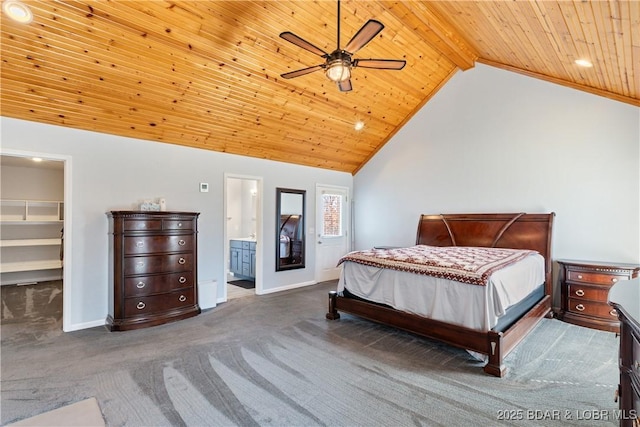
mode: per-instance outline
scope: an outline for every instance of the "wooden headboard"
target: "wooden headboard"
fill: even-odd
[[[463,246],[509,248],[518,249],[530,249],[539,252],[545,259],[545,294],[552,295],[552,266],[551,249],[552,227],[555,213],[534,214],[518,213],[492,213],[490,214],[457,214],[421,215],[417,232],[416,244],[421,244],[435,246]]]

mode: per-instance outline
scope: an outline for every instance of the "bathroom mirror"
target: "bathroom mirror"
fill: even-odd
[[[276,271],[305,268],[305,201],[306,191],[281,188],[276,188],[276,217],[277,221],[276,228],[277,233],[276,240]]]

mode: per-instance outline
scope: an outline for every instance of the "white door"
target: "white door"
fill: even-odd
[[[317,220],[316,229],[316,281],[320,282],[339,278],[340,267],[336,265],[340,258],[348,252],[350,247],[350,226],[349,189],[345,187],[326,186],[318,184],[316,188],[316,216]]]

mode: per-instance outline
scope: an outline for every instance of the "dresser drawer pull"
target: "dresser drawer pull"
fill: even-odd
[[[186,243],[186,241],[181,239],[181,241],[180,239],[178,243],[180,246],[184,246]]]
[[[178,261],[179,264],[183,265],[187,262],[186,261],[185,259],[181,257]]]
[[[617,311],[614,309],[613,308],[610,312],[610,315],[616,317],[617,317]]]
[[[183,224],[181,222],[177,224],[178,227],[182,227]]]
[[[183,295],[182,294],[179,298],[179,301],[182,302],[186,301],[187,298]]]
[[[613,278],[610,280],[614,283],[615,283],[619,280],[617,278]]]
[[[143,282],[141,281],[136,284],[137,289],[138,288],[141,289],[145,287],[147,285]]]
[[[585,294],[584,290],[580,289],[576,290],[575,293],[576,295],[581,297],[585,295]]]
[[[583,279],[583,276],[581,275],[576,276],[579,278],[577,279]]]
[[[139,248],[144,246],[144,242],[143,241],[140,241],[136,242],[136,247],[140,247]]]
[[[576,310],[580,311],[584,311],[585,309],[584,305],[580,304],[579,304],[575,306]]]
[[[137,307],[137,309],[141,310],[145,308],[146,306],[147,305],[143,302],[139,302],[136,307]]]
[[[183,276],[182,275],[179,279],[179,283],[182,284],[183,284],[188,280]]]
[[[143,267],[145,265],[144,261],[139,261],[135,264],[139,267]]]

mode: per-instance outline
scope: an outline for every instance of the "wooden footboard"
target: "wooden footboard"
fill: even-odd
[[[499,377],[505,376],[504,359],[516,346],[537,324],[544,317],[551,313],[551,299],[548,295],[542,298],[539,302],[508,329],[503,332],[483,332],[430,319],[413,314],[399,311],[389,307],[356,299],[339,296],[336,291],[330,291],[326,319],[333,320],[339,319],[342,311],[386,325],[391,326],[464,349],[488,355],[488,362],[484,368],[485,373]]]

